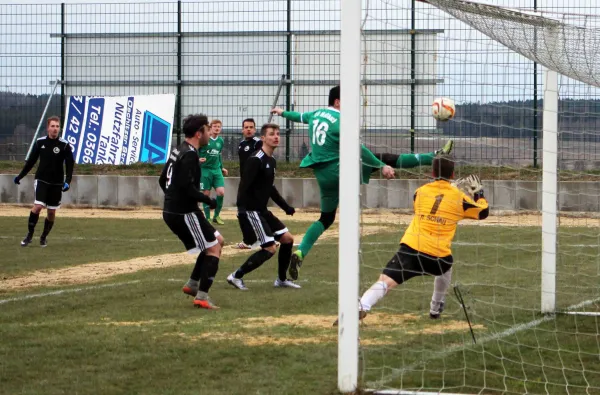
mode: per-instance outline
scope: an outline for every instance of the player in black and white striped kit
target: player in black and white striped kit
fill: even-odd
[[[190,254],[199,253],[190,278],[183,288],[183,292],[194,297],[194,306],[207,309],[214,309],[218,308],[207,294],[218,270],[218,265],[222,246],[224,242],[223,238],[207,220],[198,206],[198,202],[207,203],[213,210],[216,206],[216,200],[204,195],[199,189],[201,174],[199,159],[197,149],[208,144],[210,135],[208,118],[202,114],[189,116],[185,119],[183,125],[183,131],[185,135],[185,141],[171,152],[159,180],[160,186],[165,193],[163,219],[173,233],[177,235]]]
[[[34,143],[31,153],[19,175],[14,178],[14,183],[19,185],[21,179],[25,177],[39,159],[39,165],[35,175],[34,187],[35,191],[35,201],[28,220],[28,232],[26,236],[21,242],[21,246],[26,247],[31,243],[39,215],[43,208],[47,208],[47,217],[44,223],[44,228],[40,238],[41,247],[47,247],[47,237],[54,224],[56,210],[61,206],[62,193],[69,191],[74,167],[74,159],[71,145],[65,140],[59,137],[60,125],[60,117],[51,115],[46,121],[47,136],[41,137]]]
[[[255,270],[274,255],[277,249],[275,240],[280,241],[280,249],[278,257],[278,276],[274,283],[274,287],[291,288],[302,288],[298,285],[287,279],[287,271],[289,267],[293,244],[293,237],[286,227],[272,212],[267,209],[267,204],[270,198],[289,215],[293,215],[295,211],[278,192],[274,184],[276,165],[276,160],[271,156],[279,144],[280,134],[279,126],[275,124],[265,124],[261,129],[260,134],[262,142],[262,148],[254,152],[245,162],[237,197],[238,219],[243,236],[243,242],[248,245],[258,244],[262,248],[250,256],[242,266],[227,277],[228,283],[241,290],[247,290],[242,278],[247,274]]]

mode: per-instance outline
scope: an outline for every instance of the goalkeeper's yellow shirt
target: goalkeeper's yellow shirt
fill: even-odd
[[[482,197],[476,202],[449,182],[444,180],[436,180],[417,189],[414,196],[414,210],[415,214],[410,224],[400,242],[420,252],[437,257],[445,257],[451,255],[451,244],[459,221],[466,218],[477,219],[485,219],[489,213],[488,202]]]

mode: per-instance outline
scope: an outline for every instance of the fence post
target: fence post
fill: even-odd
[[[292,20],[292,7],[291,0],[287,0],[287,12],[286,35],[286,77],[285,75],[286,83],[286,111],[291,111],[291,78],[292,56],[292,33],[291,28]],[[286,128],[286,162],[290,162],[290,145],[291,123],[287,118],[285,126]]]
[[[66,27],[65,22],[66,16],[65,5],[64,1],[61,5],[61,62],[60,69],[61,67],[60,78],[61,87],[60,96],[60,112],[62,123],[66,122],[65,117],[65,92],[64,88],[65,84],[65,67]]]
[[[182,50],[182,37],[181,20],[182,22],[181,13],[181,0],[179,0],[177,6],[177,76],[175,117],[174,122],[175,129],[177,132],[177,145],[180,145],[181,141],[181,106],[182,64],[181,58]]]

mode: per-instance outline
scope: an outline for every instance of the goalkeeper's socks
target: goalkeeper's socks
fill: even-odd
[[[432,297],[432,307],[434,303],[438,304],[444,301],[447,291],[451,282],[452,272],[452,268],[451,268],[443,274],[435,277],[434,284],[434,291]]]
[[[210,220],[210,206],[206,204],[203,204],[204,213],[207,220]]]
[[[416,167],[420,165],[431,165],[435,156],[434,152],[429,153],[419,154],[403,154],[399,156],[396,162],[395,168],[411,168]]]
[[[224,196],[217,196],[216,199],[217,206],[214,212],[214,218],[218,218],[221,211],[223,206]]]
[[[377,304],[377,302],[385,296],[388,288],[386,283],[382,281],[378,281],[369,288],[363,295],[360,300],[361,310],[366,311],[370,311],[373,306]]]
[[[325,230],[323,223],[319,221],[315,221],[308,229],[301,242],[299,246],[298,245],[298,249],[302,254],[302,258],[306,257],[308,253],[311,249],[320,236]]]

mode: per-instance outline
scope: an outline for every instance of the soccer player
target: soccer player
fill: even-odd
[[[207,309],[214,309],[218,308],[208,295],[209,290],[217,273],[223,238],[203,215],[198,206],[199,201],[207,204],[214,209],[217,204],[216,200],[202,193],[199,189],[201,173],[197,148],[208,145],[210,134],[208,118],[202,114],[189,116],[184,120],[183,127],[185,141],[176,148],[172,150],[159,179],[159,184],[165,195],[163,213],[163,219],[172,232],[182,241],[188,253],[193,254],[199,253],[190,278],[183,288],[183,292],[194,297],[194,306]]]
[[[244,165],[247,159],[257,150],[261,149],[262,145],[262,139],[256,136],[256,125],[253,118],[248,118],[243,120],[242,125],[242,130],[243,138],[238,147],[238,151],[240,170],[240,179],[244,169]],[[253,248],[242,241],[237,244],[238,249],[250,249]]]
[[[339,160],[340,106],[340,86],[336,86],[329,91],[329,107],[311,112],[302,113],[285,111],[280,108],[273,108],[271,112],[293,121],[308,124],[308,129],[311,152],[302,160],[300,167],[312,167],[320,189],[321,199],[321,217],[309,227],[297,250],[293,253],[290,268],[290,275],[292,279],[296,280],[298,276],[298,269],[309,252],[322,233],[330,227],[334,222],[339,201]],[[434,155],[418,155],[408,154],[399,156],[391,154],[379,154],[381,160],[363,145],[361,149],[362,169],[362,183],[368,183],[372,173],[380,169],[384,177],[389,179],[394,177],[393,166],[412,167],[427,163]],[[448,153],[452,148],[452,141],[446,146]]]
[[[274,255],[277,248],[274,240],[280,241],[280,249],[278,257],[278,276],[274,283],[274,287],[289,288],[302,288],[288,279],[286,274],[290,263],[294,238],[284,224],[271,212],[267,208],[267,204],[270,198],[289,215],[293,215],[295,211],[278,192],[274,184],[276,161],[272,156],[280,141],[280,130],[277,124],[264,124],[261,129],[262,148],[251,155],[245,163],[245,168],[242,174],[237,197],[238,219],[243,236],[243,242],[248,245],[260,244],[261,249],[250,256],[242,266],[227,277],[228,283],[241,290],[247,290],[242,278],[247,274],[255,270]]]
[[[207,145],[199,148],[200,165],[202,169],[202,175],[200,183],[200,188],[206,196],[210,196],[211,189],[214,188],[217,196],[216,199],[217,205],[214,212],[213,223],[223,225],[224,223],[220,217],[220,213],[222,209],[225,191],[223,177],[228,175],[228,170],[223,168],[222,159],[222,151],[224,143],[223,138],[219,136],[222,129],[222,122],[216,119],[211,122],[210,127],[211,136]],[[210,221],[210,213],[211,209],[208,204],[204,203],[204,211],[206,219]]]
[[[28,223],[28,232],[26,236],[21,242],[21,246],[26,247],[31,243],[41,210],[46,206],[47,214],[40,240],[40,247],[47,247],[47,237],[54,225],[56,211],[60,206],[63,192],[69,191],[73,173],[74,163],[72,148],[67,141],[59,137],[60,121],[59,116],[51,116],[46,121],[47,136],[39,138],[34,144],[31,153],[22,170],[14,179],[14,184],[20,184],[20,180],[25,177],[39,159],[40,163],[36,172],[34,181],[35,195],[34,205],[30,213]]]
[[[362,296],[360,303],[361,309],[358,315],[362,320],[371,309],[391,289],[416,276],[429,275],[436,276],[432,301],[430,307],[430,318],[439,318],[444,306],[444,299],[449,286],[453,260],[451,245],[459,221],[467,218],[481,220],[489,216],[489,207],[479,180],[477,176],[469,176],[470,188],[473,192],[473,198],[450,183],[454,170],[454,162],[447,156],[442,155],[435,158],[433,162],[433,175],[436,180],[417,189],[414,196],[414,215],[410,224],[400,242],[400,247],[384,269],[377,282],[370,287]]]

